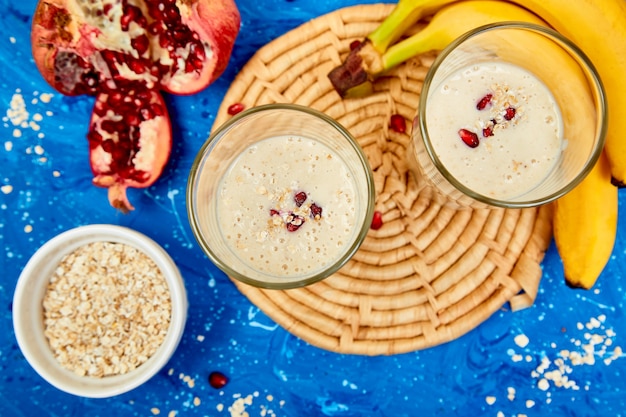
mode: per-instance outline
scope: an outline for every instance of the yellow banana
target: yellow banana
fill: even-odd
[[[611,173],[607,156],[603,153],[594,168],[581,183],[570,192],[556,201],[554,219],[554,236],[556,245],[563,262],[565,280],[568,285],[575,288],[590,289],[594,284],[606,265],[612,253],[617,230],[618,190],[610,183]]]
[[[444,6],[436,12],[425,28],[414,35],[403,40],[393,45],[381,56],[380,67],[371,69],[370,74],[376,76],[416,55],[433,50],[442,50],[458,37],[470,30],[487,24],[508,21],[519,21],[547,26],[546,22],[530,11],[508,2],[495,0],[479,0],[471,2],[463,1]]]
[[[345,97],[367,93],[371,90],[365,85],[395,66],[416,55],[433,50],[441,50],[460,35],[472,29],[486,24],[512,20],[547,25],[544,21],[531,12],[514,4],[495,0],[481,0],[470,2],[460,1],[436,10],[443,0],[424,0],[411,2],[407,0],[400,3],[375,31],[368,35],[367,42],[362,43],[357,50],[352,51],[344,64],[331,71],[329,77],[338,92]],[[410,37],[390,46],[390,44],[421,16],[436,11],[429,24],[422,30]]]
[[[391,12],[376,29],[367,35],[356,48],[352,49],[341,65],[337,66],[329,73],[328,77],[335,89],[342,97],[359,96],[371,93],[371,84],[366,69],[368,60],[379,60],[381,55],[385,52],[390,45],[403,35],[405,31],[420,19],[433,13],[441,7],[443,0],[400,0]]]
[[[626,61],[626,0],[510,0],[532,11],[541,17],[555,29],[579,46],[594,64],[605,87],[609,111],[605,149],[611,169],[612,178],[615,185],[622,186],[626,185],[626,142],[624,135],[626,128]]]
[[[626,109],[626,58],[626,0],[507,0],[535,13],[556,30],[576,44],[589,58],[596,68],[605,87],[609,111],[608,129],[605,148],[611,169],[612,181],[616,186],[626,186],[626,141],[623,136],[626,129],[626,116],[622,114]],[[414,0],[415,8],[427,1],[429,9],[437,9],[434,0]],[[442,7],[459,0],[439,0],[438,5]]]
[[[626,108],[626,45],[626,0],[508,0],[533,12],[555,29],[578,45],[594,64],[605,86],[610,115],[605,147],[611,170],[613,184],[620,186],[626,186],[626,141],[623,137],[626,127],[626,117],[622,115]],[[375,52],[382,55],[391,44],[413,23],[423,17],[436,12],[447,5],[461,1],[482,1],[480,0],[400,0],[396,8],[376,31],[367,37],[374,45]],[[361,83],[367,83],[367,72],[360,70],[357,74],[337,71],[338,80],[332,82],[338,92],[344,96],[348,95],[350,88]],[[349,82],[341,79],[353,77]],[[368,42],[364,42],[364,47],[368,46]],[[372,65],[376,65],[374,54],[374,60]]]

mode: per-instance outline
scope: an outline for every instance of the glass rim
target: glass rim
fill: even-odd
[[[245,110],[233,116],[216,129],[203,144],[197,153],[192,164],[188,178],[186,192],[187,213],[190,225],[195,238],[205,255],[221,270],[229,277],[253,286],[266,289],[292,289],[306,286],[325,279],[340,269],[350,260],[360,247],[368,233],[373,216],[375,204],[375,188],[373,174],[369,161],[362,148],[357,141],[347,129],[333,118],[322,112],[302,105],[287,103],[275,103],[255,106]],[[199,169],[211,147],[215,145],[230,128],[240,120],[255,114],[275,110],[285,110],[303,113],[316,117],[327,123],[341,134],[352,147],[364,171],[368,195],[365,201],[367,211],[364,218],[359,233],[355,235],[352,243],[344,253],[326,269],[313,275],[306,275],[300,279],[287,280],[283,282],[268,282],[251,278],[233,269],[219,258],[201,233],[196,211],[196,189]]]
[[[523,208],[534,207],[552,202],[572,190],[586,177],[596,164],[602,152],[606,137],[608,110],[605,90],[601,79],[593,63],[581,49],[569,39],[553,29],[537,24],[519,21],[509,21],[483,25],[473,29],[458,37],[440,52],[426,74],[420,96],[418,112],[418,124],[427,154],[437,169],[453,186],[464,194],[480,202],[493,206],[505,208]],[[579,65],[584,68],[589,75],[588,81],[596,94],[599,107],[598,112],[601,116],[598,121],[600,129],[596,131],[596,145],[580,172],[568,183],[556,191],[540,199],[513,201],[494,199],[471,190],[455,178],[446,168],[437,156],[430,141],[426,121],[426,101],[435,74],[440,66],[450,54],[461,44],[467,40],[486,32],[501,29],[510,29],[525,30],[541,34],[546,37],[554,40],[567,50],[570,55],[574,55],[580,60]]]

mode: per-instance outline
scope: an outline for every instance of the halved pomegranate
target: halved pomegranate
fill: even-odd
[[[168,114],[159,90],[182,95],[195,93],[205,88],[223,73],[227,65],[240,26],[240,14],[233,0],[40,0],[34,15],[31,38],[34,61],[46,81],[60,93],[71,96],[85,94],[97,96],[89,130],[90,155],[95,185],[109,187],[109,199],[112,205],[124,211],[133,209],[125,194],[126,187],[147,187],[159,177],[170,155],[171,143],[171,128]]]
[[[91,167],[94,175],[93,183],[98,186],[108,188],[108,196],[110,204],[124,213],[134,209],[126,195],[127,187],[144,188],[153,184],[161,174],[170,154],[171,144],[171,128],[164,101],[158,90],[141,88],[131,88],[111,93],[106,92],[98,95],[93,109],[88,135]]]
[[[31,38],[34,60],[46,81],[64,95],[96,94],[103,89],[114,89],[119,82],[135,81],[144,83],[148,88],[161,88],[173,94],[192,94],[202,90],[222,74],[226,67],[240,26],[240,16],[234,0],[41,0],[34,14]]]

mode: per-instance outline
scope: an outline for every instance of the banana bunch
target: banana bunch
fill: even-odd
[[[604,85],[609,112],[606,141],[603,153],[595,167],[576,188],[555,202],[554,231],[555,242],[563,263],[566,283],[571,287],[587,289],[591,288],[607,264],[613,250],[617,230],[618,188],[626,186],[626,141],[622,136],[626,129],[626,118],[620,114],[626,107],[626,1],[622,0],[400,0],[391,14],[350,53],[342,65],[332,70],[328,76],[335,89],[344,98],[371,92],[371,83],[388,70],[412,57],[427,51],[444,49],[451,41],[466,31],[485,24],[506,21],[523,21],[548,25],[575,43],[593,63]],[[433,17],[423,30],[401,40],[404,33],[419,20],[428,16]]]

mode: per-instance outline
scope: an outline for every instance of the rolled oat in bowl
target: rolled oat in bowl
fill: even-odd
[[[124,243],[114,242],[92,242],[79,247],[64,257],[51,275],[43,300],[44,334],[55,357],[62,366],[78,375],[98,378],[124,374],[142,365],[157,351],[166,337],[172,315],[171,297],[167,282],[162,272],[153,260],[140,250]]]

